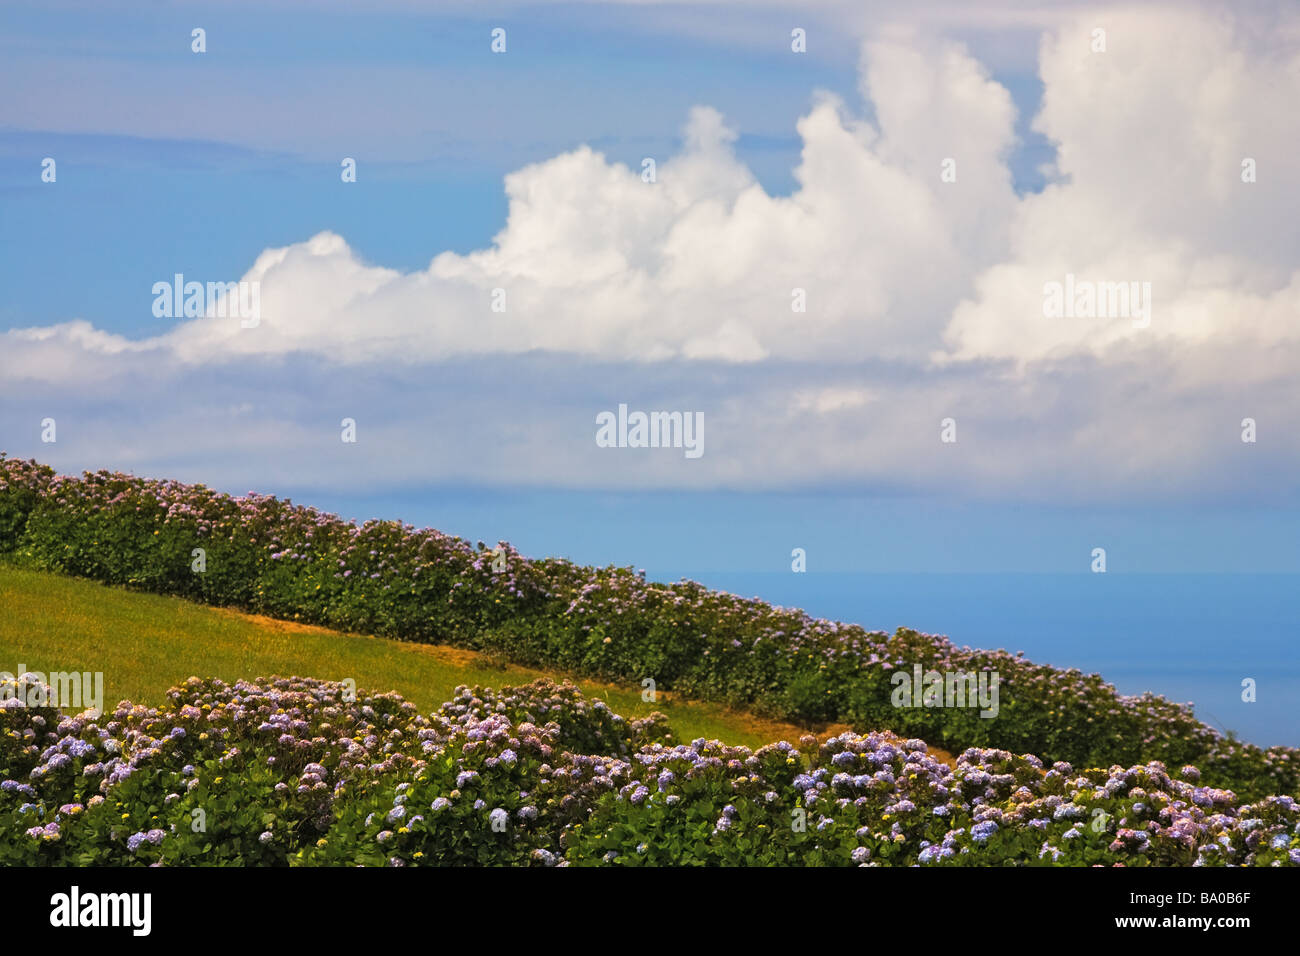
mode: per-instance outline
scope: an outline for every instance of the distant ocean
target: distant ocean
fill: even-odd
[[[1125,695],[1151,691],[1176,701],[1194,703],[1198,719],[1256,744],[1300,746],[1300,574],[913,574],[681,572],[668,577],[658,568],[651,578],[670,581],[685,576],[719,589],[789,607],[801,607],[812,615],[891,632],[900,626],[946,635],[958,645],[1023,652],[1035,662],[1099,673]],[[1256,702],[1242,702],[1242,678],[1256,681]]]

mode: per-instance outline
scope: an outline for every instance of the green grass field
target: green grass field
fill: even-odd
[[[123,699],[149,704],[161,703],[168,688],[193,675],[228,680],[276,675],[355,680],[358,690],[397,691],[427,713],[450,697],[457,684],[502,686],[527,683],[543,676],[558,678],[569,676],[498,664],[480,654],[455,648],[411,644],[293,624],[192,603],[181,599],[127,591],[79,579],[19,569],[0,563],[0,671],[87,671],[104,673],[106,708]],[[654,704],[641,701],[641,687],[620,687],[584,680],[575,681],[588,696],[604,698],[615,712],[634,718],[658,710],[668,715],[679,740],[707,737],[755,747],[781,739],[795,740],[808,730],[697,702],[678,700],[660,691]]]

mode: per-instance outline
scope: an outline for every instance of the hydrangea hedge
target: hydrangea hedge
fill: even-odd
[[[112,713],[65,715],[49,707],[26,706],[35,678],[21,678],[0,718],[0,865],[1044,865],[1300,865],[1300,805],[1287,795],[1241,804],[1231,792],[1200,785],[1194,767],[1172,775],[1159,763],[1085,771],[999,750],[970,748],[950,767],[928,755],[923,741],[845,733],[819,744],[812,736],[751,750],[701,739],[677,744],[661,714],[630,723],[568,684],[545,682],[499,691],[458,688],[456,697],[427,718],[394,693],[352,696],[345,685],[306,679],[268,679],[234,684],[191,678],[158,709],[122,702]]]
[[[235,498],[204,487],[101,471],[76,477],[0,454],[0,555],[24,565],[284,618],[411,641],[448,644],[498,652],[514,662],[637,684],[649,676],[660,687],[804,723],[842,722],[861,730],[888,728],[957,752],[968,747],[994,747],[1084,766],[1130,765],[1157,759],[1169,766],[1196,765],[1208,783],[1253,798],[1300,791],[1300,749],[1277,746],[1265,749],[1227,737],[1197,720],[1190,708],[1155,695],[1122,696],[1099,676],[1034,664],[1018,654],[958,647],[944,637],[903,629],[890,636],[684,582],[657,584],[628,568],[580,566],[561,559],[527,559],[503,541],[496,548],[392,521],[354,522],[257,493]],[[891,675],[916,665],[941,671],[996,671],[1001,678],[999,716],[982,720],[973,708],[893,708]],[[202,572],[195,571],[196,549],[203,549]]]

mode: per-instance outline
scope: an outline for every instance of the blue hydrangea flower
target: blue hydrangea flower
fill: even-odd
[[[971,829],[971,837],[974,842],[982,844],[986,842],[999,828],[995,822],[991,821],[984,822],[975,824]]]

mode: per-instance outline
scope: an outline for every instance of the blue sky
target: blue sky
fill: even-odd
[[[473,540],[508,540],[526,554],[554,554],[586,562],[644,568],[653,579],[669,580],[713,572],[790,573],[792,548],[805,549],[809,574],[890,573],[981,574],[1010,573],[1089,574],[1093,547],[1107,548],[1108,574],[1300,572],[1296,543],[1300,523],[1295,513],[1246,507],[1061,507],[939,500],[935,498],[855,494],[842,491],[763,494],[661,492],[641,493],[442,487],[374,496],[308,491],[292,497],[356,519],[398,516],[414,524],[437,527]]]
[[[1295,197],[1258,190],[1268,223],[1257,208],[1189,203],[1187,185],[1205,169],[1169,169],[1158,137],[1131,136],[1182,109],[1183,78],[1142,74],[1143,50],[1167,42],[1158,19],[1114,19],[1112,63],[1133,55],[1132,87],[1091,121],[1086,108],[1103,98],[1076,65],[1082,28],[1013,2],[982,26],[953,8],[911,24],[903,41],[834,6],[512,5],[489,17],[464,4],[429,14],[396,2],[359,14],[287,4],[168,5],[144,14],[119,5],[15,3],[0,11],[0,246],[0,333],[82,320],[104,335],[160,344],[139,354],[54,333],[39,343],[9,335],[0,358],[0,448],[70,470],[107,467],[290,495],[355,517],[390,516],[483,539],[510,538],[526,552],[687,572],[781,570],[794,546],[808,547],[813,567],[869,571],[1086,571],[1091,547],[1107,546],[1113,571],[1300,571],[1294,347],[1281,320],[1261,319],[1259,338],[1214,339],[1244,316],[1286,315],[1296,244],[1282,232]],[[576,306],[562,266],[528,294],[543,305],[473,359],[425,331],[416,310],[405,332],[363,295],[354,314],[398,344],[354,361],[353,306],[313,328],[309,305],[275,353],[226,352],[218,337],[168,356],[178,321],[152,316],[150,286],[175,274],[227,281],[245,276],[265,249],[296,249],[326,231],[347,244],[302,256],[323,275],[396,273],[414,297],[433,258],[449,251],[473,290],[538,275],[532,256],[571,248],[575,263],[593,259],[579,229],[536,238],[570,208],[626,246],[627,274],[649,276],[671,259],[648,313],[607,335],[546,333],[574,321],[620,321],[620,285],[575,285]],[[670,303],[702,252],[782,233],[795,214],[809,217],[805,268],[840,311],[808,334],[723,325],[696,342],[692,330],[733,307],[747,321],[755,283],[788,267],[778,251],[755,253],[744,283],[682,320],[713,288]],[[1112,278],[1152,275],[1174,311],[1154,345],[1120,334],[1045,342],[997,322],[1073,262]],[[646,407],[705,408],[713,453],[693,472],[680,460],[593,457],[591,416],[626,401]],[[600,193],[601,177],[684,154],[709,172],[671,211],[673,240],[647,256],[624,184]],[[1277,86],[1263,68],[1240,77],[1240,101],[1221,105],[1255,153],[1295,140],[1251,88]],[[962,154],[963,183],[1004,169],[1009,189],[974,186],[957,205],[926,207],[934,158]],[[429,298],[428,308],[470,338],[485,317],[466,311],[460,286]],[[364,460],[339,458],[336,421],[362,407]],[[957,411],[966,458],[939,458],[938,421]],[[264,288],[306,303],[314,279],[266,274]],[[716,110],[736,136],[715,141],[689,118],[699,105]],[[752,221],[729,181],[738,166],[762,189]],[[711,235],[698,218],[717,192],[733,224]],[[1128,154],[1092,142],[1086,122],[1125,131]],[[1108,212],[1094,191],[1131,172],[1140,172]],[[1261,418],[1261,445],[1242,450],[1238,423],[1247,413]],[[39,422],[49,413],[61,422],[58,445],[41,444]],[[839,97],[840,128],[816,108],[824,92]],[[791,25],[809,29],[809,54],[790,54]],[[921,62],[952,67],[922,74],[906,59],[910,49],[934,51]],[[339,184],[340,157],[359,160],[358,183]],[[583,143],[608,159],[561,165]],[[508,54],[487,51],[493,27],[508,29]],[[39,182],[42,157],[58,158],[58,184]],[[1188,36],[1213,44],[1212,22],[1191,21]],[[189,52],[191,27],[207,29],[208,53]],[[1224,301],[1203,329],[1197,302]],[[1045,174],[1063,141],[1069,170]],[[934,156],[915,145],[932,131],[941,140]],[[1186,263],[1166,270],[1169,250],[1186,250]],[[1207,155],[1199,140],[1173,155]],[[833,208],[840,182],[849,217]],[[701,273],[729,271],[723,255]]]

